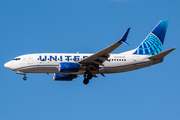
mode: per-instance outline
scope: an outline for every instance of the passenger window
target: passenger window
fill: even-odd
[[[126,59],[123,60],[126,61]]]
[[[113,60],[116,61],[116,59]]]
[[[122,60],[123,62],[123,59]]]

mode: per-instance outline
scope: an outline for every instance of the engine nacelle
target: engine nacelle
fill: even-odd
[[[59,72],[64,73],[78,72],[79,70],[79,64],[77,63],[63,62],[59,64],[58,69]]]
[[[57,81],[71,81],[75,78],[77,78],[77,75],[67,74],[54,73],[53,75],[53,79]]]

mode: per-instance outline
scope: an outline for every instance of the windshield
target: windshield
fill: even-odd
[[[15,58],[12,60],[20,60],[20,58]]]

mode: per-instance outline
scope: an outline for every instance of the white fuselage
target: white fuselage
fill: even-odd
[[[77,63],[82,60],[92,55],[93,54],[83,54],[77,53],[73,54],[57,53],[42,53],[38,54],[28,54],[16,57],[15,59],[10,61],[5,64],[6,67],[20,74],[23,73],[62,73],[58,71],[58,67],[61,62],[73,62]],[[145,67],[149,66],[162,62],[162,59],[155,60],[147,59],[150,57],[147,55],[133,55],[132,52],[125,52],[127,53],[115,54],[110,54],[110,57],[107,59],[110,61],[106,61],[102,64],[105,66],[100,65],[99,67],[100,67],[99,71],[97,73],[97,70],[91,71],[93,74],[104,73],[116,73],[129,71]],[[67,73],[70,74],[85,74],[83,73],[87,70],[83,69],[77,72],[73,73]]]
[[[124,43],[128,44],[126,41],[130,28],[128,28],[121,38],[113,44],[93,54],[68,53],[50,53],[28,54],[19,56],[8,62],[4,66],[14,71],[18,74],[24,74],[23,80],[27,80],[26,73],[53,73],[53,79],[61,81],[71,81],[76,78],[83,73],[84,78],[83,83],[88,84],[90,79],[98,76],[95,74],[100,74],[103,76],[108,73],[117,73],[129,71],[138,69],[146,67],[162,62],[165,56],[174,50],[174,48],[161,52],[168,23],[169,22],[165,20],[161,20],[155,27],[137,48],[133,50],[118,54],[110,54],[117,48]]]

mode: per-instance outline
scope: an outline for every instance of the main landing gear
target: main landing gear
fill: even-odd
[[[88,73],[86,77],[86,74],[84,74],[84,78],[83,82],[86,86],[88,84],[90,79],[92,79],[93,75],[90,73]]]
[[[84,77],[83,83],[86,85],[89,83],[89,79],[85,78]]]

